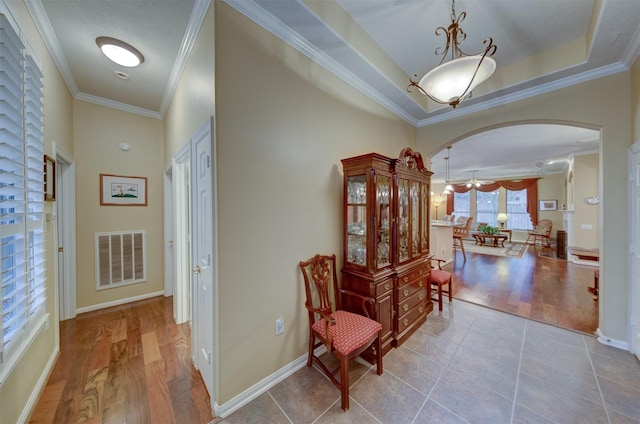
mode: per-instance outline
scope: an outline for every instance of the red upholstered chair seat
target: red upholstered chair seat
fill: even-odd
[[[451,274],[448,272],[437,269],[432,269],[431,272],[431,278],[434,283],[441,284],[447,284],[451,278]]]
[[[342,310],[334,311],[330,316],[335,320],[335,325],[330,325],[329,330],[332,336],[334,348],[343,355],[347,355],[370,341],[371,337],[383,328],[380,323],[363,316]],[[326,320],[323,318],[312,325],[313,330],[326,339]]]
[[[432,261],[437,262],[437,267],[432,267],[430,275],[431,283],[432,286],[435,286],[436,298],[431,300],[437,300],[439,305],[439,310],[442,311],[443,309],[443,293],[448,294],[449,302],[453,301],[452,300],[452,274],[448,272],[441,269],[441,264],[445,262],[444,260],[440,259],[432,258]],[[448,286],[448,290],[443,289],[446,286]]]

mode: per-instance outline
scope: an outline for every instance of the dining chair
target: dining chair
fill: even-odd
[[[439,311],[443,311],[443,293],[448,295],[449,302],[452,302],[452,273],[442,270],[441,265],[446,261],[442,259],[432,258],[431,260],[437,263],[435,268],[432,263],[432,268],[430,272],[432,291],[432,300],[437,300],[439,305]],[[437,298],[433,298],[434,291]],[[448,290],[443,288],[448,285]]]
[[[320,369],[341,392],[341,407],[346,412],[349,408],[349,362],[371,347],[375,358],[377,375],[383,374],[381,335],[382,325],[369,317],[369,307],[375,304],[375,300],[371,297],[364,296],[338,287],[335,255],[317,255],[307,261],[300,261],[299,265],[304,278],[306,298],[305,306],[309,317],[309,341],[307,366],[311,367],[314,361]],[[339,367],[331,371],[314,351],[323,344],[329,352],[339,359],[340,363]],[[341,309],[341,300],[343,296],[355,299],[350,304],[359,304],[361,308],[360,314]],[[339,372],[340,379],[335,378]],[[331,291],[333,295],[333,309]]]

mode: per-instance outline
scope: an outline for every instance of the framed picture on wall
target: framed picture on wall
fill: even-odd
[[[539,210],[544,211],[553,211],[557,210],[557,200],[540,200],[539,203]]]
[[[54,201],[56,196],[56,177],[55,160],[48,155],[44,155],[44,201]]]
[[[129,206],[147,206],[147,177],[122,176],[107,174],[100,174],[100,205]]]

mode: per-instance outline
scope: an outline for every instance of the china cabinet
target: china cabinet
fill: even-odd
[[[390,158],[376,153],[372,153],[342,160],[344,177],[343,228],[343,257],[342,282],[343,288],[374,298],[377,302],[370,312],[372,317],[382,324],[382,348],[384,353],[405,341],[425,320],[427,315],[433,308],[429,294],[429,260],[430,172],[424,167],[420,154],[407,148],[402,150],[399,158]],[[350,305],[345,301],[345,307],[358,310],[360,305]],[[369,352],[365,357],[371,357],[373,353]]]

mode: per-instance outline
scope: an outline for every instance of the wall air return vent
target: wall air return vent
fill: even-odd
[[[145,231],[140,230],[121,232],[104,232],[95,234],[96,268],[96,289],[101,290],[146,281],[146,242]]]

